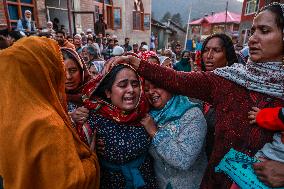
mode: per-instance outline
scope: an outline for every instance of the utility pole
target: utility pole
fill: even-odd
[[[227,33],[227,19],[228,5],[228,0],[226,3],[226,7],[225,20],[225,33]]]
[[[189,6],[189,13],[187,23],[187,27],[186,34],[185,43],[184,47],[186,48],[186,46],[188,38],[189,25],[191,17],[192,5],[192,1]]]

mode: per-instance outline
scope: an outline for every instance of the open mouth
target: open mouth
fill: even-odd
[[[254,54],[258,52],[259,51],[261,50],[259,48],[251,47],[249,50],[250,55],[251,54]]]
[[[150,98],[150,101],[154,104],[159,100],[160,96],[154,96]]]
[[[134,97],[125,97],[124,96],[123,101],[129,104],[133,104],[135,102],[136,98],[137,97],[132,96]]]

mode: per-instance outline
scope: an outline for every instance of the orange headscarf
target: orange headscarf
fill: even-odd
[[[20,40],[11,47],[4,50],[0,51],[0,76],[1,74],[0,91],[0,122],[0,175],[3,179],[4,189],[20,189],[24,188],[35,189],[79,189],[95,189],[99,187],[99,167],[96,155],[90,151],[84,143],[80,141],[79,137],[73,129],[66,110],[65,91],[64,83],[65,77],[63,61],[60,52],[59,47],[55,41],[51,39],[35,37],[28,37]]]

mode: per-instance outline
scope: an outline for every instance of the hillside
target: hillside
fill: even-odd
[[[188,20],[189,7],[192,1],[192,9],[191,20],[194,20],[203,16],[206,14],[211,14],[212,10],[214,12],[218,12],[225,11],[226,7],[226,4],[227,0],[152,0],[152,17],[158,20],[161,20],[165,13],[168,11],[173,15],[173,14],[180,13],[182,17],[182,21],[183,25],[186,24],[187,18]],[[242,6],[242,2],[235,0],[229,0],[228,9],[229,11],[241,14]]]

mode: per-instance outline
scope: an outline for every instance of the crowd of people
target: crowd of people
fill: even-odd
[[[2,77],[0,97],[2,123],[0,127],[0,188],[11,189],[30,188],[101,189],[201,189],[271,188],[284,187],[284,73],[283,58],[284,43],[283,39],[284,23],[284,4],[274,3],[261,9],[255,16],[252,27],[252,34],[248,42],[249,54],[237,53],[231,38],[223,33],[214,34],[206,38],[202,44],[197,43],[195,52],[184,51],[178,42],[173,48],[160,51],[150,48],[146,42],[130,44],[131,39],[125,38],[124,44],[119,44],[116,36],[90,30],[70,37],[63,30],[53,30],[52,22],[47,23],[50,29],[35,36],[23,37],[19,31],[2,31],[0,38],[0,70]],[[33,27],[23,21],[24,27]]]

